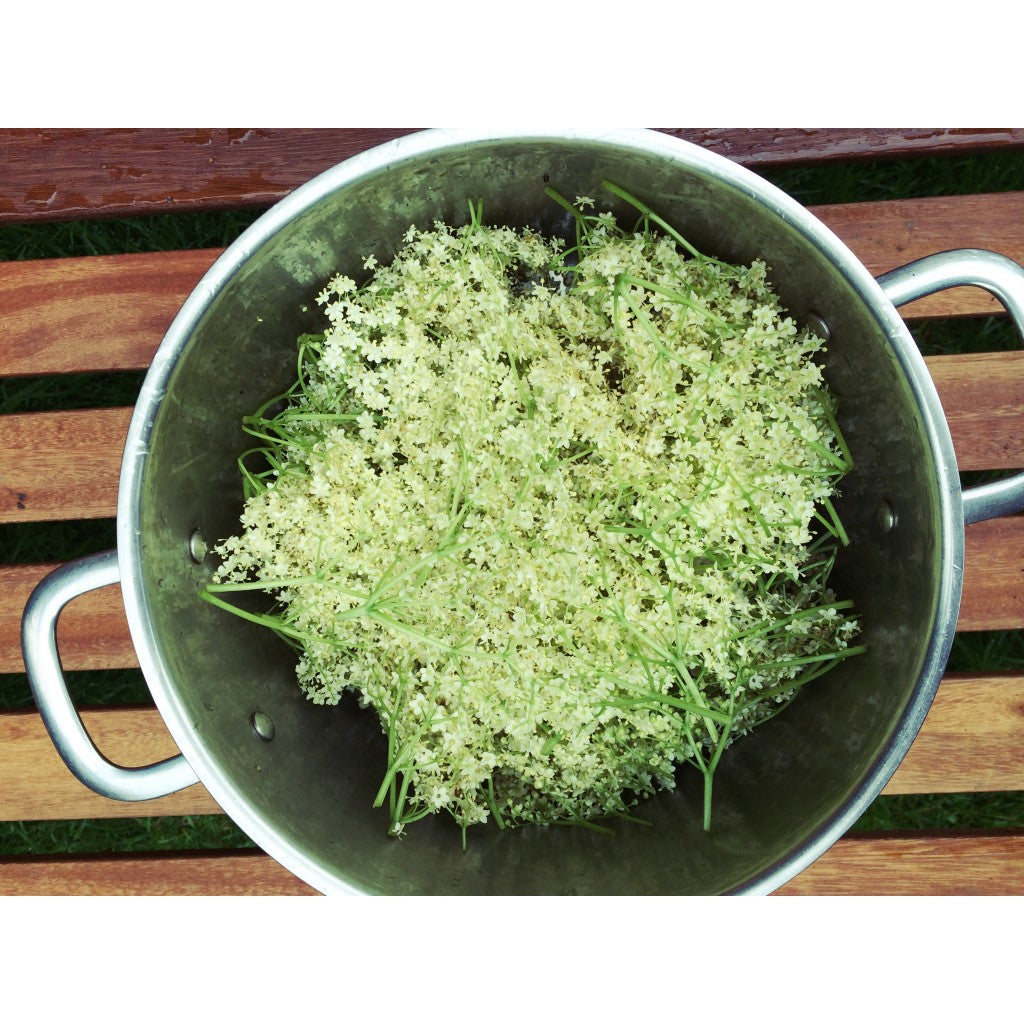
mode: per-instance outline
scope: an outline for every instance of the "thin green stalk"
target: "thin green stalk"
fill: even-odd
[[[836,418],[832,403],[824,392],[819,388],[814,392],[821,410],[825,416],[831,428],[841,452],[843,463],[847,472],[851,471],[854,467],[854,461],[846,440]]]
[[[834,661],[860,654],[866,651],[866,646],[846,647],[838,651],[812,655],[806,655],[790,659],[773,662],[763,663],[757,666],[757,671],[772,671],[791,668],[813,663]]]
[[[821,503],[828,515],[828,519],[824,518],[820,513],[816,512],[814,517],[844,546],[849,546],[849,537],[830,499],[824,498]]]
[[[842,600],[827,603],[803,609],[786,616],[768,621],[757,626],[731,634],[728,638],[730,642],[739,639],[762,635],[782,629],[794,622],[807,618],[814,617],[830,610],[840,611],[849,609],[853,607],[853,600]]]
[[[279,617],[249,612],[218,598],[204,590],[199,592],[198,596],[209,603],[255,624],[267,627],[279,634],[303,642],[307,642],[311,639],[308,633],[296,630],[290,627]]]
[[[361,602],[364,609],[371,608],[369,596],[345,587],[334,580],[326,578],[322,575],[313,576],[237,582],[208,583],[205,588],[207,593],[223,593],[257,591],[269,591],[306,586],[315,584]]]
[[[648,206],[619,186],[605,179],[601,186],[624,200],[643,214],[675,240],[680,247],[695,259],[726,269],[733,270],[731,266],[704,254],[699,251],[684,238],[675,228],[656,213]]]
[[[709,320],[722,330],[727,331],[731,329],[731,325],[716,314],[692,299],[675,290],[645,279],[629,275],[619,275],[626,284],[633,285],[666,297],[692,311]]]
[[[646,692],[640,691],[636,697],[602,701],[600,703],[601,707],[627,708],[632,707],[653,706],[661,704],[686,712],[702,719],[706,719],[727,727],[731,722],[730,716],[712,709],[703,703],[682,700],[673,696],[655,691]]]

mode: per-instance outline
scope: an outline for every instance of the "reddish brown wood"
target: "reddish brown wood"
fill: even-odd
[[[846,243],[875,276],[925,256],[955,248],[981,248],[995,251],[1024,264],[1024,191],[991,194],[821,206],[809,208]],[[981,289],[971,287],[946,290],[901,307],[901,313],[907,319],[1000,313],[1004,310],[997,300]]]
[[[1013,832],[1005,834],[854,835],[839,841],[816,862],[779,890],[779,895],[1024,895],[1024,834]],[[0,861],[0,895],[315,895],[315,891],[263,853],[249,850],[224,852],[29,858],[12,858]]]
[[[6,168],[0,192],[0,222],[269,205],[322,170],[368,148],[407,133],[408,129],[17,129],[0,132],[0,166]]]
[[[94,793],[75,778],[61,760],[36,711],[0,712],[0,820],[56,820],[221,813],[220,808],[199,783],[166,797],[142,803],[113,800]],[[82,711],[81,718],[99,750],[113,762],[127,767],[142,766],[179,753],[158,712],[152,708],[108,708]]]
[[[0,181],[0,222],[269,205],[321,171],[365,149],[408,133],[411,129],[381,128],[317,129],[146,129],[11,129],[0,132],[0,165],[6,170]],[[1007,128],[955,129],[775,129],[695,128],[660,130],[758,168],[837,159],[953,153],[1024,146],[1024,130]]]
[[[56,895],[205,896],[224,895],[239,896],[262,895],[285,896],[316,895],[314,890],[261,851],[244,851],[108,856],[21,858],[0,861],[0,895]]]
[[[1015,831],[1002,834],[964,834],[942,833],[901,834],[852,834],[841,841],[778,892],[785,895],[1024,895],[1024,833]]]
[[[0,522],[26,522],[109,517],[115,514],[121,456],[131,414],[130,408],[23,414],[0,417]]]
[[[68,604],[59,617],[57,631],[57,642],[64,668],[68,671],[138,667],[138,659],[129,633],[119,584],[86,593]],[[20,645],[21,613],[33,589],[54,566],[48,565],[0,565],[0,673],[15,673],[24,671]]]
[[[0,373],[9,376],[146,368],[181,304],[222,250],[184,251],[0,263]]]
[[[951,356],[929,357],[926,361],[948,421],[959,468],[963,471],[985,469],[1014,469],[1024,467],[1024,350]]]
[[[1024,789],[1024,675],[1004,673],[989,675],[948,674],[942,681],[938,694],[916,739],[885,790],[887,794],[1013,791]]]
[[[1024,629],[1024,516],[1018,515],[969,525],[965,531],[965,559],[962,601],[957,629],[963,632]]]
[[[837,129],[769,128],[741,129],[706,128],[702,129],[658,129],[712,150],[748,166],[765,168],[842,159],[947,155],[1003,148],[1019,148],[1024,146],[1024,130],[1015,128],[863,128]]]

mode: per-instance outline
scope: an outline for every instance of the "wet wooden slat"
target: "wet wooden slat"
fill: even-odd
[[[865,158],[953,155],[997,149],[1017,149],[1024,143],[1024,131],[1014,128],[970,129],[898,128],[834,129],[770,128],[736,129],[705,128],[701,129],[659,129],[717,152],[747,166],[762,168]]]
[[[263,206],[272,204],[320,171],[371,147],[408,133],[409,129],[19,129],[0,132],[0,165],[6,169],[0,187],[0,223]]]
[[[373,146],[409,133],[407,128],[304,129],[143,129],[10,129],[0,132],[0,164],[6,171],[0,182],[0,222],[49,220],[102,215],[115,215],[269,205],[328,167]],[[1024,130],[1008,128],[978,129],[796,129],[674,128],[661,131],[700,145],[749,166],[761,168],[841,159],[962,153],[1024,147]]]

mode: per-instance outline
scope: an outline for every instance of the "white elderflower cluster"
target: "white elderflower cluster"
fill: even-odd
[[[332,705],[349,689],[380,718],[390,752],[376,803],[388,807],[392,832],[442,809],[461,825],[578,822],[627,813],[640,797],[674,785],[677,766],[689,762],[708,780],[729,742],[778,711],[800,685],[853,652],[857,625],[826,585],[835,543],[845,538],[830,499],[850,463],[815,357],[824,343],[787,317],[769,287],[764,263],[738,268],[692,254],[645,221],[635,233],[577,203],[579,246],[481,222],[478,210],[467,227],[410,228],[391,265],[365,264],[372,275],[362,286],[340,274],[318,296],[329,324],[323,336],[301,338],[303,372],[277,413],[268,405],[248,425],[267,445],[267,468],[246,471],[249,493],[239,534],[219,546],[222,563],[207,599],[231,608],[218,594],[258,588],[276,595],[277,611],[257,617],[300,646],[298,681],[312,702]]]

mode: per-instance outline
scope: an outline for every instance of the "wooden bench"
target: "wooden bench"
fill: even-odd
[[[148,130],[10,131],[0,132],[0,230],[4,224],[103,216],[266,206],[321,170],[402,130]],[[174,312],[218,252],[194,250],[0,263],[0,373],[4,378],[146,368]],[[11,414],[0,417],[0,524],[109,519],[114,513],[122,442],[131,410],[106,408]],[[851,834],[781,891],[789,893],[1024,893],[1024,820],[1013,830],[976,834],[944,832]],[[886,791],[890,794],[1024,791],[1024,663],[1011,672],[947,675],[922,732]],[[0,893],[304,893],[312,890],[258,850],[205,852],[22,856],[0,859]],[[816,211],[876,274],[933,252],[963,246],[990,247],[1024,264],[1024,192],[820,207]],[[220,813],[201,785],[144,805],[113,802],[89,792],[64,769],[34,709],[0,710],[0,820],[9,822]],[[1024,353],[999,353],[930,357],[929,364],[950,422],[961,471],[1005,469],[1024,465]],[[959,154],[987,149],[1024,149],[1022,130],[671,130],[757,169],[874,157]],[[1017,630],[1024,627],[1024,516],[969,526],[960,631]],[[58,637],[64,664],[71,671],[137,666],[116,586],[75,601],[62,618]],[[153,706],[84,708],[83,717],[102,751],[124,764],[146,764],[175,748]],[[51,565],[1,564],[0,574],[0,678],[7,687],[24,686],[18,626],[26,598]],[[986,292],[959,288],[905,307],[906,318],[974,316],[1001,312]]]

